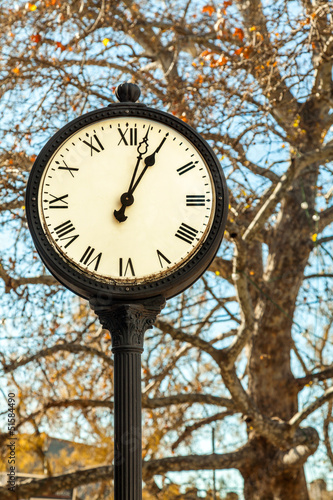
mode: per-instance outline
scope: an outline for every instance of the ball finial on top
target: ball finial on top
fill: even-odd
[[[141,93],[139,88],[136,84],[130,83],[123,83],[118,85],[116,89],[115,94],[117,98],[120,102],[136,102],[140,96]]]

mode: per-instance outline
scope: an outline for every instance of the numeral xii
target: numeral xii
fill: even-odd
[[[118,143],[119,146],[122,143],[127,146],[130,145],[137,145],[137,130],[136,125],[133,129],[133,127],[127,127],[124,132],[118,125],[118,131],[120,135],[120,139]]]

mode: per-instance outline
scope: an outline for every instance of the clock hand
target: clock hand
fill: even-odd
[[[158,153],[166,140],[168,133],[163,139],[160,144],[152,154],[148,156],[144,159],[145,166],[137,180],[130,191],[131,196],[132,194],[138,185],[141,180],[147,169],[155,164],[155,157],[156,153]]]
[[[138,152],[137,161],[133,173],[128,191],[122,194],[120,200],[122,206],[118,211],[114,209],[114,215],[116,219],[120,222],[124,222],[127,218],[125,214],[126,207],[132,205],[134,201],[134,199],[131,193],[132,187],[135,180],[138,168],[143,156],[147,151],[148,147],[148,136],[150,129],[150,124],[145,135],[139,144],[137,148],[137,154]]]
[[[118,222],[124,222],[127,218],[125,211],[127,206],[131,206],[134,202],[133,192],[136,188],[141,180],[148,167],[155,165],[155,155],[159,152],[165,141],[168,135],[167,133],[166,136],[162,140],[160,144],[153,153],[145,158],[144,162],[145,166],[135,183],[134,182],[139,163],[144,153],[139,157],[133,174],[130,186],[128,191],[122,194],[120,200],[122,204],[121,208],[118,211],[114,209],[114,215]],[[149,128],[147,132],[146,137],[147,137],[149,130]],[[142,142],[146,139],[144,138]],[[139,146],[138,151],[139,153]]]
[[[147,152],[148,148],[148,134],[150,130],[150,124],[145,135],[142,140],[139,144],[137,148],[138,155],[137,160],[137,162],[134,170],[128,192],[131,192],[132,187],[136,176],[139,164],[143,156]],[[144,149],[141,148],[143,147]]]

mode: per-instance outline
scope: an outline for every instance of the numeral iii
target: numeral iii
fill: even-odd
[[[205,206],[205,195],[186,195],[186,206]]]

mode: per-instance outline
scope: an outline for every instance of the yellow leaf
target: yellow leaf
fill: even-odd
[[[254,26],[253,25],[250,29],[251,32],[256,30],[256,27]]]
[[[106,45],[108,44],[110,40],[108,38],[104,38],[102,42],[104,46],[108,46]]]
[[[31,11],[35,11],[37,9],[37,5],[33,4],[30,4],[29,2],[29,8]]]
[[[313,242],[316,242],[318,234],[316,233],[315,232],[312,236],[312,238],[311,238]]]
[[[219,273],[221,272],[217,271],[214,273],[218,276],[221,274]]]
[[[26,207],[24,205],[20,208],[23,210],[25,210]]]

